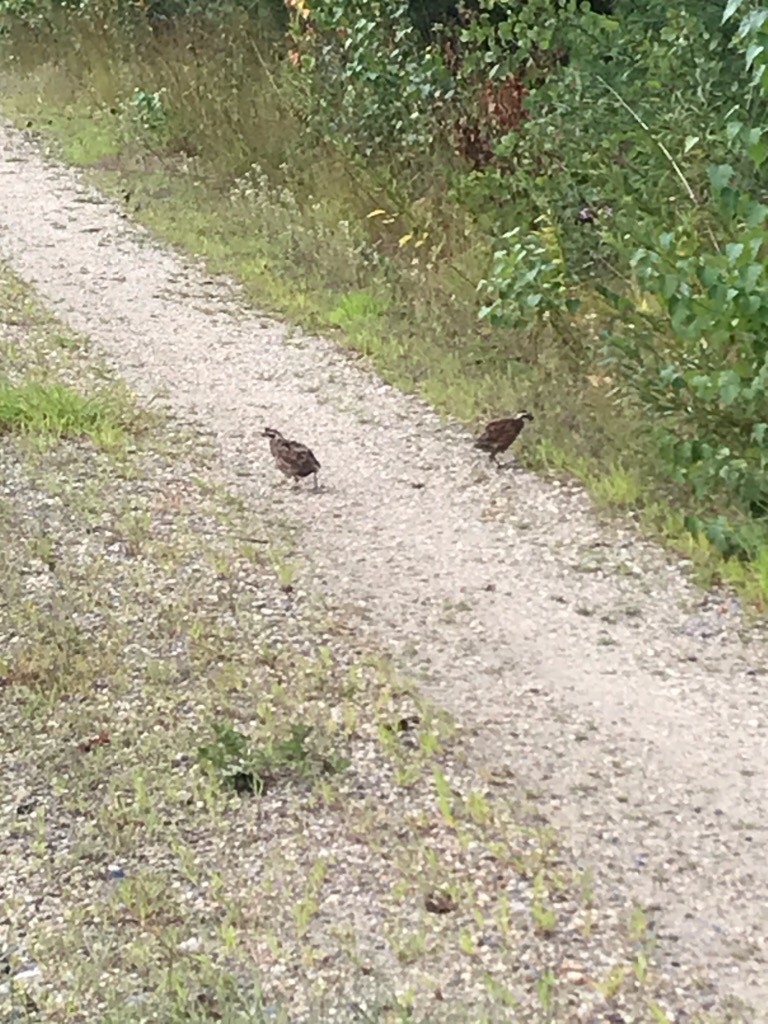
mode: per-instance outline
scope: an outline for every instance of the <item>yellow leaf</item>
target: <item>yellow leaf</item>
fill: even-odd
[[[400,237],[398,241],[399,248],[405,246],[413,237],[413,233],[408,233]]]
[[[386,215],[386,211],[382,209],[377,209],[370,212],[367,216],[368,219],[372,218]]]

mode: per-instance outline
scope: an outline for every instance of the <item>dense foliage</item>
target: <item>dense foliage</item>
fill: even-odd
[[[657,472],[684,506],[690,531],[705,534],[724,554],[750,558],[766,545],[768,514],[768,251],[765,244],[767,171],[768,9],[756,0],[477,0],[214,0],[2,0],[0,22],[11,33],[19,23],[40,32],[76,17],[121,25],[121,47],[160,32],[187,32],[189,53],[206,37],[216,62],[228,61],[226,91],[246,93],[257,63],[266,64],[281,109],[300,128],[296,154],[333,150],[351,175],[362,173],[387,197],[388,209],[371,210],[369,262],[397,256],[417,268],[440,265],[474,275],[476,314],[482,324],[530,334],[543,327],[561,336],[585,377],[598,382],[617,417],[641,411]],[[188,141],[202,133],[180,103],[135,81],[126,98],[145,131]],[[244,145],[237,159],[240,174],[262,174],[267,156]]]
[[[426,43],[416,33],[408,6],[315,0],[308,6],[294,5],[293,34],[302,73],[311,77],[306,121],[365,158],[381,150],[413,165],[441,146],[446,185],[497,238],[487,276],[479,283],[483,298],[480,316],[519,327],[541,318],[573,314],[588,288],[603,296],[602,341],[592,354],[607,365],[615,397],[642,403],[655,436],[659,464],[692,494],[690,525],[728,553],[749,554],[759,533],[751,524],[768,514],[768,398],[768,281],[766,277],[765,220],[765,94],[762,78],[765,10],[747,3],[687,2],[620,0],[601,5],[565,0],[483,1],[456,11],[443,28],[433,23]],[[706,514],[720,490],[746,515],[739,525]],[[740,25],[734,17],[741,6],[749,10]]]

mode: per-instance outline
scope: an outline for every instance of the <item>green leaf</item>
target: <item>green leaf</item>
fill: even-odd
[[[737,38],[742,39],[754,34],[760,29],[768,16],[768,8],[759,8],[747,14],[740,24],[737,33]]]
[[[697,398],[707,400],[714,392],[714,383],[709,375],[700,373],[696,373],[687,378],[689,386]]]
[[[757,168],[760,168],[768,155],[768,141],[761,135],[759,139],[748,146],[748,153],[750,158]]]
[[[746,66],[748,71],[751,68],[756,59],[764,52],[765,46],[761,43],[753,43],[747,48],[746,55]]]
[[[743,4],[744,0],[728,0],[722,17],[721,24],[723,24],[735,15]]]
[[[676,294],[680,284],[680,278],[675,274],[664,274],[661,279],[662,285],[661,294],[667,299]]]
[[[692,536],[697,537],[700,533],[702,524],[700,519],[694,515],[686,515],[684,518],[684,527]]]
[[[731,406],[739,395],[742,389],[741,379],[734,371],[729,370],[720,374],[719,388],[719,392],[721,400],[725,406]]]
[[[709,180],[714,193],[718,196],[724,191],[729,188],[730,182],[734,175],[734,168],[729,164],[722,164],[718,165],[708,165],[707,172]]]
[[[696,273],[699,280],[704,287],[710,288],[720,283],[720,270],[716,267],[709,264],[703,264],[697,268]]]
[[[732,145],[734,141],[744,128],[743,122],[736,120],[731,120],[726,123],[726,135],[729,145]]]

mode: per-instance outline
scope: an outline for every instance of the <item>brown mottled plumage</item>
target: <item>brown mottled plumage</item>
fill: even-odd
[[[266,427],[262,435],[270,439],[270,451],[279,470],[288,477],[292,478],[295,482],[310,475],[314,476],[314,489],[317,490],[317,473],[321,467],[319,461],[307,446],[299,442],[286,439],[278,430]]]
[[[526,411],[522,411],[511,417],[495,420],[488,424],[483,432],[474,442],[474,447],[489,453],[491,460],[496,462],[498,455],[508,449],[522,431],[526,421],[533,420],[533,415]]]

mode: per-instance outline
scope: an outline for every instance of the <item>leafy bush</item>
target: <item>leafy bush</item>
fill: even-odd
[[[624,297],[613,295],[614,306],[622,312],[627,329],[611,338],[607,355],[622,371],[622,385],[637,395],[656,422],[655,432],[661,463],[667,473],[691,492],[693,513],[686,520],[693,533],[701,531],[725,554],[751,558],[765,541],[767,532],[760,523],[768,514],[768,254],[765,250],[765,229],[768,207],[743,187],[732,163],[719,163],[707,167],[711,199],[708,205],[711,227],[702,240],[691,217],[656,235],[651,245],[636,249],[630,260],[639,287],[655,301],[651,312],[630,306]],[[747,129],[741,120],[732,120],[725,126],[737,163],[752,166],[752,181],[758,180],[768,149],[761,129]],[[768,80],[760,63],[762,43],[749,43],[746,62],[754,71],[754,89],[768,93]],[[738,36],[761,35],[768,9],[759,17],[753,12],[743,23]],[[712,514],[724,502],[742,514],[742,520]],[[725,16],[730,17],[739,4],[732,2]]]
[[[544,313],[559,313],[576,310],[578,302],[568,299],[564,275],[564,264],[554,231],[545,228],[523,235],[519,227],[502,235],[503,246],[494,253],[490,277],[479,282],[478,289],[488,297],[480,312],[480,317],[496,324],[504,323],[514,327],[523,327]]]
[[[368,157],[385,153],[414,156],[429,150],[436,144],[436,124],[433,113],[438,104],[450,96],[450,79],[436,46],[423,44],[410,19],[408,3],[383,0],[315,0],[309,5],[291,0],[293,11],[291,26],[294,61],[305,86],[296,92],[297,97],[303,97],[306,122],[324,139],[332,138],[352,154]]]

